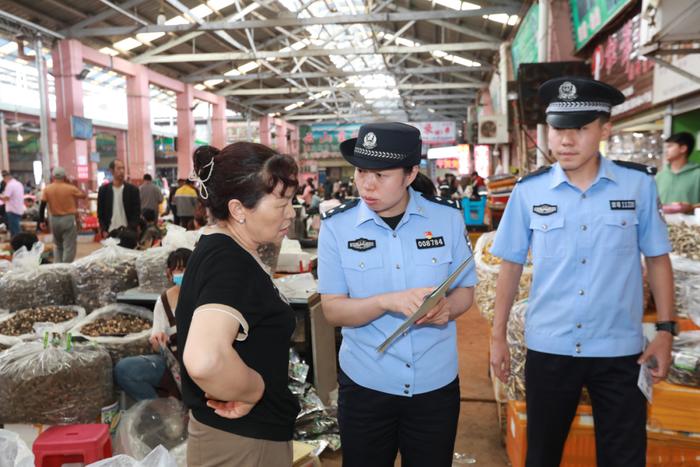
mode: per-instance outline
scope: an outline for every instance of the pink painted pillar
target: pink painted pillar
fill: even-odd
[[[127,156],[127,132],[120,131],[116,136],[116,158],[120,160],[126,160]]]
[[[192,154],[194,150],[195,140],[195,126],[193,114],[191,108],[193,104],[194,88],[192,84],[186,84],[183,92],[177,94],[177,122],[178,132],[177,149],[178,171],[178,178],[187,178],[190,174],[192,170]]]
[[[260,118],[259,130],[260,134],[260,143],[267,146],[271,146],[270,125],[271,118],[267,116]]]
[[[49,121],[49,142],[51,158],[51,166],[54,167],[59,165],[58,158],[58,141],[56,124],[56,120],[52,118]]]
[[[147,69],[143,66],[137,66],[135,74],[127,77],[128,139],[128,162],[126,163],[127,177],[133,180],[140,180],[145,173],[155,174],[155,159],[150,121],[150,96]]]
[[[226,98],[223,96],[218,96],[216,104],[213,104],[213,113],[211,125],[212,125],[212,146],[222,149],[226,144],[226,125],[227,125],[225,113],[226,109]]]
[[[289,125],[287,130],[291,133],[290,138],[288,145],[288,154],[298,158],[299,154],[299,128],[295,125]]]
[[[88,141],[74,139],[71,134],[71,116],[83,116],[83,94],[82,83],[75,78],[83,68],[82,45],[77,40],[60,40],[52,51],[56,96],[56,125],[58,153],[58,161],[71,179],[77,179],[84,186],[89,183],[89,173],[88,164],[89,160],[88,147]]]

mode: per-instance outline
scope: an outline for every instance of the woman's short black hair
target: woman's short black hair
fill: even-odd
[[[31,251],[34,244],[38,242],[38,238],[35,234],[27,232],[20,232],[11,238],[10,243],[12,250],[15,251],[19,250],[22,246],[26,247],[27,251]]]
[[[170,253],[167,259],[166,265],[168,270],[185,269],[193,250],[186,248],[178,248]]]
[[[297,176],[298,168],[294,159],[290,156],[278,154],[273,150],[261,144],[244,142],[230,144],[221,151],[211,146],[203,146],[197,149],[193,155],[194,169],[206,188],[207,198],[203,201],[215,219],[226,220],[229,216],[228,202],[233,199],[239,200],[246,209],[253,209],[264,195],[272,193],[279,183],[285,191],[290,187],[296,188],[298,184]]]

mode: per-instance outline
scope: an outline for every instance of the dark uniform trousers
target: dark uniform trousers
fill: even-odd
[[[453,453],[460,407],[460,391],[458,378],[442,388],[410,397],[403,397],[372,390],[356,384],[341,369],[339,379],[338,417],[343,455],[343,467],[393,467],[398,451],[401,455],[402,467],[451,467]]]
[[[584,386],[588,389],[592,404],[595,432],[597,467],[644,467],[646,456],[646,400],[637,384],[640,368],[637,362],[639,355],[607,358],[562,356],[528,350],[525,369],[527,414],[527,467],[556,467],[560,465],[563,450],[579,401]]]

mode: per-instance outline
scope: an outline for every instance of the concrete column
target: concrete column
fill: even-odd
[[[212,105],[213,109],[213,113],[211,122],[212,136],[211,141],[212,146],[222,149],[226,144],[226,118],[225,114],[226,108],[226,99],[223,95],[217,99],[218,103]]]
[[[4,114],[0,111],[0,170],[10,170],[9,163],[9,146],[7,138],[7,126],[4,119]]]
[[[548,62],[549,42],[549,25],[550,17],[549,13],[550,5],[550,0],[539,0],[538,34],[537,38],[538,44],[538,62]],[[547,163],[546,155],[548,152],[547,129],[546,124],[537,124],[537,145],[539,149],[537,152],[537,168],[541,167]]]
[[[278,153],[283,154],[287,154],[288,147],[286,135],[287,133],[287,126],[285,121],[279,119],[275,119],[276,145],[276,149]]]
[[[127,149],[127,132],[120,131],[116,136],[116,159],[124,161],[127,157],[128,150]]]
[[[59,165],[63,167],[70,178],[78,180],[84,188],[89,184],[88,153],[88,141],[74,139],[71,134],[71,116],[83,116],[83,93],[82,84],[76,77],[83,68],[82,47],[80,42],[71,39],[58,41],[52,52],[56,94],[56,128]]]
[[[152,134],[150,124],[150,97],[148,75],[147,69],[143,66],[137,66],[133,76],[127,76],[128,138],[128,158],[124,159],[126,162],[127,178],[140,181],[145,173],[153,174],[155,170],[155,159]]]
[[[178,132],[177,149],[178,171],[178,178],[187,178],[190,174],[192,170],[192,155],[194,150],[195,140],[195,126],[193,114],[191,109],[193,104],[194,88],[192,84],[186,84],[183,92],[177,94],[177,122]]]
[[[260,140],[261,144],[271,147],[270,124],[271,117],[265,116],[260,119],[259,130],[260,136]]]

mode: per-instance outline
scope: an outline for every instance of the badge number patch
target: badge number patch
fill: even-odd
[[[429,238],[422,238],[416,239],[416,244],[418,249],[425,249],[441,247],[445,247],[445,242],[442,236],[437,237],[433,236]]]
[[[546,204],[540,204],[542,205],[537,205],[533,206],[533,212],[537,214],[545,216],[553,214],[557,212],[559,206]]]
[[[610,200],[610,210],[636,210],[636,200]]]
[[[360,252],[364,252],[376,247],[376,241],[364,238],[359,238],[359,239],[348,241],[348,249]]]

